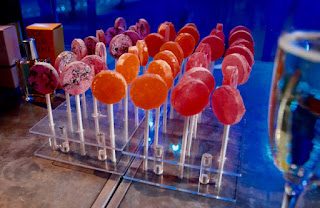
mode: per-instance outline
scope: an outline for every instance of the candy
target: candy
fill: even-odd
[[[187,71],[194,67],[201,67],[208,68],[207,56],[204,53],[200,52],[196,52],[192,54],[189,58],[188,63],[187,61],[186,71]]]
[[[166,61],[160,60],[155,60],[151,62],[150,63],[148,66],[147,72],[153,74],[158,74],[166,83],[168,91],[171,87],[173,83],[173,77],[172,72],[170,66]]]
[[[223,31],[223,24],[221,23],[217,23],[216,28],[217,30],[222,31]]]
[[[149,54],[147,45],[145,41],[143,40],[138,40],[136,44],[137,48],[138,48],[139,54],[138,56],[140,61],[140,65],[142,66],[146,66],[149,60]]]
[[[185,26],[179,30],[177,34],[178,35],[180,35],[182,33],[188,33],[194,37],[195,41],[195,45],[197,45],[198,44],[200,39],[200,35],[198,31],[195,27],[189,26]]]
[[[208,87],[209,93],[210,95],[213,90],[214,90],[215,84],[215,80],[213,76],[209,70],[205,68],[201,67],[195,67],[186,72],[181,80],[187,79],[191,77],[191,78],[196,79],[201,81]]]
[[[83,58],[87,55],[88,55],[88,51],[84,42],[82,39],[74,39],[71,44],[71,46],[72,52],[76,54],[77,56],[77,60],[81,60]]]
[[[77,61],[77,55],[75,53],[68,51],[62,51],[57,57],[55,61],[55,62],[54,66],[58,73],[59,74],[63,71],[66,66],[67,65],[72,62],[75,61]]]
[[[168,91],[167,86],[167,85],[163,79],[158,75],[149,73],[146,73],[136,79],[132,84],[130,91],[130,97],[132,98],[132,102],[138,107],[147,110],[158,108],[162,103],[164,103],[167,98]]]
[[[195,52],[201,52],[205,54],[206,54],[207,60],[208,65],[211,61],[211,48],[209,44],[207,43],[200,43],[196,49]]]
[[[245,109],[242,98],[238,90],[237,89],[227,85],[222,85],[222,86],[215,90],[212,96],[211,103],[212,101],[212,108],[214,113],[219,120],[221,122],[227,125],[232,125],[238,123],[242,118],[245,112]]]
[[[127,28],[125,19],[123,17],[119,17],[115,20],[114,27],[115,28],[122,28],[124,30],[128,29]]]
[[[40,93],[44,94],[48,94],[53,92],[58,86],[59,82],[59,76],[56,70],[51,64],[47,63],[39,62],[30,68],[29,72],[29,76],[28,80],[33,89]]]
[[[186,58],[190,56],[194,50],[196,45],[194,37],[188,33],[181,33],[176,37],[175,42],[177,42],[180,46],[181,47],[184,54],[184,58]]]
[[[139,56],[139,51],[137,47],[138,46],[130,46],[128,50],[128,53],[131,53],[137,56],[138,58]]]
[[[230,30],[229,36],[233,34],[235,32],[241,30],[243,30],[251,34],[251,32],[247,27],[239,25],[239,26],[234,27],[231,31]]]
[[[210,33],[210,35],[215,35],[220,38],[224,43],[225,41],[225,36],[223,32],[218,30],[214,28]]]
[[[106,45],[107,45],[106,40],[105,34],[103,30],[96,30],[96,37],[98,40]]]
[[[227,50],[225,54],[225,56],[226,56],[233,53],[238,53],[244,56],[249,64],[250,66],[251,67],[252,67],[254,63],[254,59],[253,55],[249,49],[243,46],[239,46],[239,45],[237,46],[233,46],[228,49]]]
[[[143,40],[147,35],[151,34],[150,33],[150,26],[146,20],[141,18],[141,20],[140,18],[136,24],[137,29],[138,33]]]
[[[225,49],[225,45],[222,40],[218,37],[214,35],[210,35],[202,39],[200,43],[208,43],[210,45],[211,49],[211,61],[214,61],[219,59],[220,58],[221,58],[224,53]]]
[[[184,56],[182,49],[179,44],[175,42],[170,41],[165,43],[161,46],[160,51],[161,52],[165,50],[168,50],[172,52],[176,57],[178,61],[180,66],[181,66],[183,62]]]
[[[164,38],[165,42],[168,42],[169,41],[170,33],[170,26],[168,24],[162,23],[161,23],[158,28],[158,33]]]
[[[139,35],[138,30],[136,25],[132,25],[127,29],[135,32],[137,32]]]
[[[236,66],[238,69],[238,85],[244,84],[248,79],[250,74],[250,67],[244,56],[240,55],[241,54],[233,53],[235,54],[231,54],[225,57],[222,63],[222,67],[221,68],[223,76],[226,73],[225,70],[227,66]]]
[[[140,35],[136,32],[129,30],[125,31],[123,34],[127,35],[128,36],[129,36],[132,41],[133,45],[136,45],[136,42],[141,39]]]
[[[254,46],[254,42],[253,38],[249,32],[242,30],[238,30],[240,31],[237,31],[233,33],[229,36],[229,43],[228,41],[229,46],[235,41],[238,39],[244,39],[248,41]]]
[[[88,55],[92,55],[95,54],[95,49],[96,45],[99,41],[96,37],[92,36],[89,36],[85,38],[84,41],[88,51]]]
[[[153,57],[160,51],[160,47],[165,43],[164,39],[160,34],[154,33],[150,33],[152,34],[147,35],[144,40],[146,42],[149,54],[149,56]]]
[[[176,111],[182,115],[185,116],[189,116],[194,115],[202,111],[207,104],[209,99],[209,91],[207,86],[201,81],[196,79],[190,78],[186,79],[180,81],[173,90],[172,93],[171,99],[171,103]]]
[[[244,39],[237,39],[237,40],[233,42],[230,46],[231,47],[237,45],[242,45],[249,49],[254,56],[255,53],[254,48],[252,44],[248,41]]]
[[[98,55],[106,64],[107,59],[107,55],[106,48],[105,44],[101,42],[100,42],[96,44],[95,55]]]
[[[118,61],[117,61],[115,70],[121,74],[125,79],[127,83],[127,84],[131,84],[137,77],[139,73],[140,65],[140,63],[138,57],[135,55],[130,53],[126,53],[122,55],[121,55]]]
[[[118,28],[111,27],[109,28],[108,28],[105,34],[106,42],[109,45],[111,41],[113,38],[114,37],[117,35],[122,34],[125,30],[120,27]]]
[[[95,73],[88,65],[84,63],[79,61],[75,61],[67,65],[65,69],[60,75],[60,83],[65,91],[72,95],[77,95],[82,94],[89,89],[90,86]]]
[[[100,56],[96,55],[89,55],[87,56],[80,61],[86,64],[92,69],[94,69],[94,73],[95,75],[104,70],[107,70],[107,66],[105,62],[104,62]]]
[[[188,23],[184,25],[187,26],[191,26],[197,29],[197,26],[193,23]]]
[[[224,70],[223,81],[222,85],[230,85],[232,87],[237,88],[238,78],[238,68],[235,66],[227,66]]]
[[[91,88],[93,96],[101,102],[107,104],[113,104],[118,102],[122,100],[125,96],[127,92],[127,85],[124,77],[119,73],[115,71],[105,70],[107,71],[103,71],[95,76],[92,82]]]
[[[175,39],[176,35],[175,27],[174,27],[173,23],[169,22],[165,21],[167,22],[163,22],[168,25],[169,25],[170,31],[169,41],[173,41]]]
[[[123,54],[128,52],[128,48],[133,45],[132,42],[131,38],[129,36],[122,34],[118,34],[120,35],[117,35],[111,40],[109,48],[109,52],[112,57],[116,59],[117,59]]]
[[[165,50],[160,52],[154,57],[154,60],[162,60],[166,61],[169,65],[171,69],[173,76],[174,79],[178,74],[180,71],[179,63],[176,57],[172,52],[168,50]]]

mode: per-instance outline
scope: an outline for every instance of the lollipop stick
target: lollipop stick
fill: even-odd
[[[81,155],[84,156],[85,156],[86,152],[85,154],[84,136],[82,121],[81,107],[80,104],[80,97],[79,95],[75,95],[76,103],[77,116],[78,124],[78,130],[80,138],[80,143],[81,141],[80,145]]]
[[[200,123],[201,123],[202,115],[202,110],[198,115],[197,122]]]
[[[187,141],[188,129],[190,117],[186,115],[184,123],[184,127],[182,141],[182,145],[180,155],[179,172],[179,178],[183,178],[184,167],[186,151]]]
[[[83,110],[84,118],[87,118],[87,114],[86,101],[86,97],[84,92],[82,95],[82,104]]]
[[[114,147],[115,149],[115,141],[114,124],[113,108],[113,104],[108,104],[109,121],[110,129],[110,139],[111,147],[114,148],[110,151],[112,152],[111,159],[112,162],[116,162],[116,155]]]
[[[148,167],[148,162],[147,158],[148,154],[148,147],[149,131],[149,110],[146,110],[145,115],[145,121],[144,138],[144,153],[143,170],[146,171],[147,171]]]
[[[166,98],[164,105],[163,116],[163,133],[166,133],[167,129],[167,108],[168,102]]]
[[[138,107],[134,106],[135,120],[135,127],[138,127],[139,123],[139,112]]]
[[[160,108],[159,106],[156,110],[156,116],[155,125],[155,129],[154,144],[155,146],[158,145],[159,130],[160,116]]]
[[[220,190],[221,183],[222,179],[222,175],[225,161],[226,149],[227,151],[228,138],[230,129],[230,125],[224,125],[224,129],[223,133],[222,144],[220,154],[218,176],[217,183],[218,190]]]
[[[173,118],[174,109],[173,106],[171,102],[172,91],[173,91],[174,86],[173,84],[171,88],[170,99],[170,119],[174,119]]]
[[[94,110],[93,108],[94,112],[93,115],[95,122],[95,130],[96,134],[100,133],[99,125],[98,110],[97,100],[94,96],[93,98],[93,104]]]
[[[212,74],[213,73],[215,64],[215,61],[213,61],[209,64],[208,68],[209,66],[209,70]]]
[[[194,126],[196,122],[196,115],[194,115],[191,117],[190,126],[190,130],[188,134],[188,142],[187,153],[187,157],[190,157],[191,153],[191,148],[192,144],[193,134]]]
[[[147,73],[146,72],[146,66],[143,66],[143,74]]]
[[[127,91],[124,99],[124,133],[125,141],[128,141],[128,93]]]
[[[193,136],[195,139],[197,134],[197,129],[198,119],[199,115],[197,113],[195,120],[194,130],[193,133],[194,133]]]
[[[72,114],[70,100],[70,94],[66,92],[65,95],[66,93],[66,98],[67,110],[67,114],[69,126],[71,132],[73,132],[73,127]]]
[[[50,94],[47,94],[45,95],[46,99],[47,108],[49,123],[49,125],[52,137],[53,145],[53,150],[56,150],[57,145],[56,140],[56,134],[55,134],[53,118],[52,111],[51,103]]]

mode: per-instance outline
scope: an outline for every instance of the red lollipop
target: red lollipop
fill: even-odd
[[[225,74],[225,70],[227,66],[236,66],[238,69],[238,76],[239,74],[238,81],[238,85],[244,84],[248,79],[250,74],[250,67],[244,56],[240,55],[241,54],[233,53],[235,54],[231,54],[225,57],[222,63],[222,67],[221,68],[223,76]]]
[[[202,81],[208,88],[210,95],[213,90],[214,90],[215,84],[215,80],[213,76],[209,70],[205,68],[201,67],[194,67],[185,73],[182,79],[187,79],[191,77],[192,78]]]
[[[204,52],[202,53],[206,54],[207,60],[208,65],[211,61],[211,48],[209,44],[207,43],[200,43],[196,49],[195,52]]]
[[[159,34],[157,33],[152,33],[148,35],[144,38],[145,42],[146,42],[149,54],[149,56],[154,57],[160,50],[160,48],[165,42],[164,38]]]
[[[237,45],[242,45],[248,48],[252,53],[254,55],[255,53],[253,45],[248,41],[244,39],[237,39],[237,40],[233,42],[230,46],[231,47]]]
[[[196,52],[192,54],[189,58],[188,63],[187,61],[186,71],[187,71],[194,67],[201,67],[208,68],[208,64],[206,55],[204,53],[200,52]]]
[[[235,32],[240,31],[238,30],[243,30],[251,34],[251,32],[247,27],[240,25],[235,27],[230,31],[229,36],[233,34]]]
[[[221,123],[222,122],[223,124],[230,125],[235,124],[239,122],[242,118],[245,112],[245,109],[243,101],[241,96],[238,90],[232,87],[227,85],[223,85],[214,91],[211,101],[212,103],[212,108],[214,113]]]
[[[219,30],[214,28],[210,33],[210,35],[215,35],[219,37],[224,43],[225,41],[225,36],[223,32]]]
[[[239,45],[237,46],[233,46],[227,49],[227,50],[225,54],[225,56],[229,55],[230,54],[237,53],[243,55],[246,59],[248,63],[250,66],[251,67],[252,67],[254,63],[254,59],[253,55],[249,49],[243,46],[239,46]]]
[[[199,43],[208,43],[210,45],[211,49],[211,61],[213,61],[217,60],[223,56],[225,49],[225,45],[221,39],[215,35],[211,35],[206,37]]]
[[[173,90],[172,93],[171,99],[171,103],[176,111],[182,115],[187,116],[189,116],[197,114],[203,110],[207,104],[209,99],[209,91],[207,86],[201,81],[196,79],[190,78],[189,79],[185,79],[180,81]]]
[[[223,81],[223,85],[229,85],[235,88],[237,88],[238,78],[238,70],[237,66],[227,66],[224,70]]]
[[[229,36],[229,43],[228,41],[229,46],[235,41],[239,39],[244,39],[248,41],[253,45],[254,45],[254,41],[253,38],[249,32],[242,30],[238,30],[240,31],[237,31],[233,33]]]

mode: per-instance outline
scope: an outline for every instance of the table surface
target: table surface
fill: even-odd
[[[0,207],[95,207],[101,199],[105,199],[109,207],[232,207],[280,207],[283,193],[284,181],[281,174],[274,165],[268,139],[267,124],[269,89],[272,75],[273,63],[259,62],[257,61],[253,68],[249,81],[239,88],[244,100],[247,111],[244,118],[246,123],[244,131],[245,136],[243,146],[242,176],[239,180],[237,201],[233,203],[156,187],[149,185],[123,180],[117,184],[110,174],[71,166],[35,157],[33,154],[40,146],[46,142],[41,136],[30,134],[29,129],[47,114],[45,107],[23,102],[17,90],[0,90]],[[320,189],[316,188],[306,192],[299,201],[299,207],[320,207]],[[215,70],[214,74],[218,85],[221,84],[221,71]],[[110,201],[108,199],[110,193],[104,193],[107,187],[115,191]],[[64,100],[58,95],[52,106],[56,106]],[[108,186],[112,180],[112,189]]]

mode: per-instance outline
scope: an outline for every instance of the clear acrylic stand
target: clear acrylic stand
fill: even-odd
[[[49,138],[49,142],[35,152],[36,156],[87,168],[123,175],[132,159],[131,156],[123,155],[122,151],[125,147],[127,143],[136,133],[141,134],[137,129],[135,122],[134,106],[129,100],[128,111],[128,139],[125,139],[124,124],[124,113],[123,109],[119,109],[119,104],[114,104],[114,117],[115,143],[114,148],[111,146],[108,113],[107,105],[98,102],[98,117],[94,111],[94,102],[90,90],[85,93],[85,99],[81,98],[81,104],[84,141],[80,141],[80,135],[78,129],[75,100],[74,96],[70,96],[72,117],[72,127],[69,121],[66,101],[57,107],[53,112],[54,127],[55,137],[53,137],[47,116],[40,121],[30,129],[31,133],[42,135],[45,140]],[[140,109],[139,112],[139,122],[142,122],[145,113]],[[110,157],[115,154],[116,162],[111,162]],[[53,138],[56,139],[57,147],[53,149]]]

